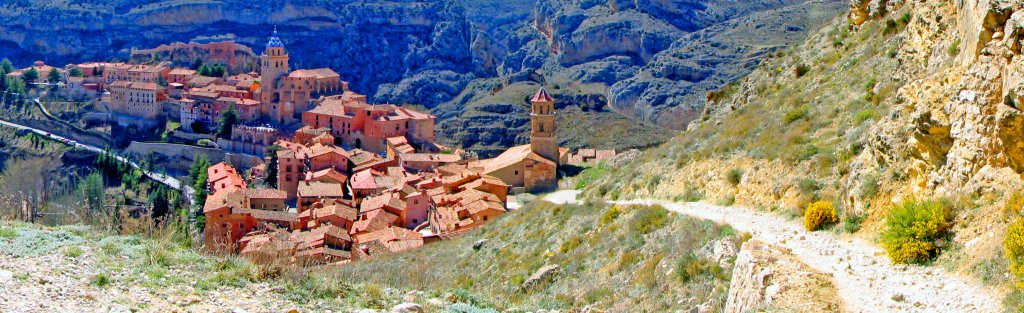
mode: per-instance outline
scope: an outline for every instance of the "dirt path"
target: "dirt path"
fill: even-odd
[[[751,233],[754,238],[790,249],[802,262],[817,270],[831,275],[848,312],[1002,312],[1001,297],[999,293],[967,278],[937,267],[895,265],[891,263],[880,248],[869,242],[860,239],[842,238],[833,233],[825,232],[807,232],[797,223],[772,214],[736,207],[722,207],[701,203],[675,203],[657,200],[615,201],[619,204],[657,204],[677,213],[730,225],[737,230]],[[560,191],[544,196],[545,200],[556,203],[576,202],[577,191]]]

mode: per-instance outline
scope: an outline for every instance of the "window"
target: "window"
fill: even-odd
[[[514,175],[519,175],[519,171],[517,169],[515,172],[514,170]]]

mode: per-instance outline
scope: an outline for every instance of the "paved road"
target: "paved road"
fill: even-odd
[[[0,120],[0,125],[22,130],[28,130],[50,139],[63,142],[78,148],[98,153],[104,153],[104,148],[89,145],[42,130],[16,123]],[[153,180],[161,183],[175,189],[181,190],[182,184],[178,179],[170,176],[155,172],[143,171],[144,175]],[[194,192],[193,188],[189,186],[184,187],[186,199],[190,204]],[[121,156],[117,156],[118,160],[129,163],[133,168],[142,169],[137,163],[127,158]],[[32,100],[38,102],[37,100]]]
[[[701,203],[678,203],[659,200],[610,201],[617,204],[656,204],[676,213],[730,225],[737,230],[750,233],[754,238],[790,249],[802,262],[819,271],[833,276],[833,281],[848,312],[1001,312],[1002,294],[985,286],[976,280],[949,272],[938,266],[912,266],[892,264],[881,249],[873,243],[860,239],[824,231],[808,232],[798,223],[773,214],[739,207],[723,207]],[[579,203],[577,191],[558,191],[545,196],[545,200],[555,203]]]

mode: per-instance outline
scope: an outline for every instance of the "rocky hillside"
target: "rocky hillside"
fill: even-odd
[[[708,96],[711,102],[699,122],[663,146],[612,172],[589,192],[613,197],[658,196],[728,202],[798,215],[810,200],[834,201],[847,215],[866,214],[868,218],[860,234],[869,237],[876,235],[884,215],[895,204],[907,199],[946,199],[957,208],[953,241],[936,263],[959,269],[997,285],[1006,283],[1005,260],[999,240],[1011,215],[1019,210],[1019,203],[1012,200],[1022,184],[1024,146],[1021,135],[1024,116],[1021,112],[1021,32],[1024,19],[1024,4],[1019,1],[855,1],[849,13],[808,36],[807,40],[768,59],[747,77]]]
[[[486,155],[526,141],[526,119],[507,117],[511,113],[522,113],[527,104],[522,100],[539,85],[566,91],[556,93],[564,106],[579,108],[582,112],[567,112],[564,122],[611,126],[607,130],[632,135],[614,139],[593,131],[565,129],[562,143],[573,148],[585,145],[618,148],[644,147],[663,142],[669,133],[662,128],[682,129],[703,109],[705,93],[745,75],[768,53],[800,39],[806,32],[836,14],[842,6],[841,0],[781,0],[767,1],[695,0],[653,1],[536,0],[484,1],[455,0],[435,1],[396,0],[386,1],[310,0],[278,1],[192,0],[168,1],[17,0],[0,3],[0,44],[5,56],[23,65],[41,58],[51,64],[129,57],[133,48],[148,49],[175,42],[206,42],[229,39],[259,51],[273,28],[277,26],[292,55],[293,67],[331,67],[352,83],[352,87],[382,102],[421,104],[441,116],[441,130],[447,142],[481,150]]]
[[[6,56],[23,65],[39,58],[53,64],[115,58],[127,59],[131,48],[153,48],[166,43],[231,39],[260,51],[276,25],[290,51],[293,68],[331,67],[352,83],[354,89],[372,94],[380,84],[397,81],[422,71],[439,71],[453,74],[441,78],[457,92],[466,80],[460,76],[473,74],[473,53],[470,47],[471,32],[462,7],[449,1],[394,0],[390,1],[330,1],[308,0],[280,1],[211,1],[193,0],[169,1],[147,0],[143,1],[43,0],[17,0],[0,3],[0,44]]]

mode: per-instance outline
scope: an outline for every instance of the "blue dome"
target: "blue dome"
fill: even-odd
[[[284,47],[284,44],[280,38],[278,37],[276,29],[275,30],[272,35],[269,39],[268,43],[266,45],[267,48],[276,47]]]

